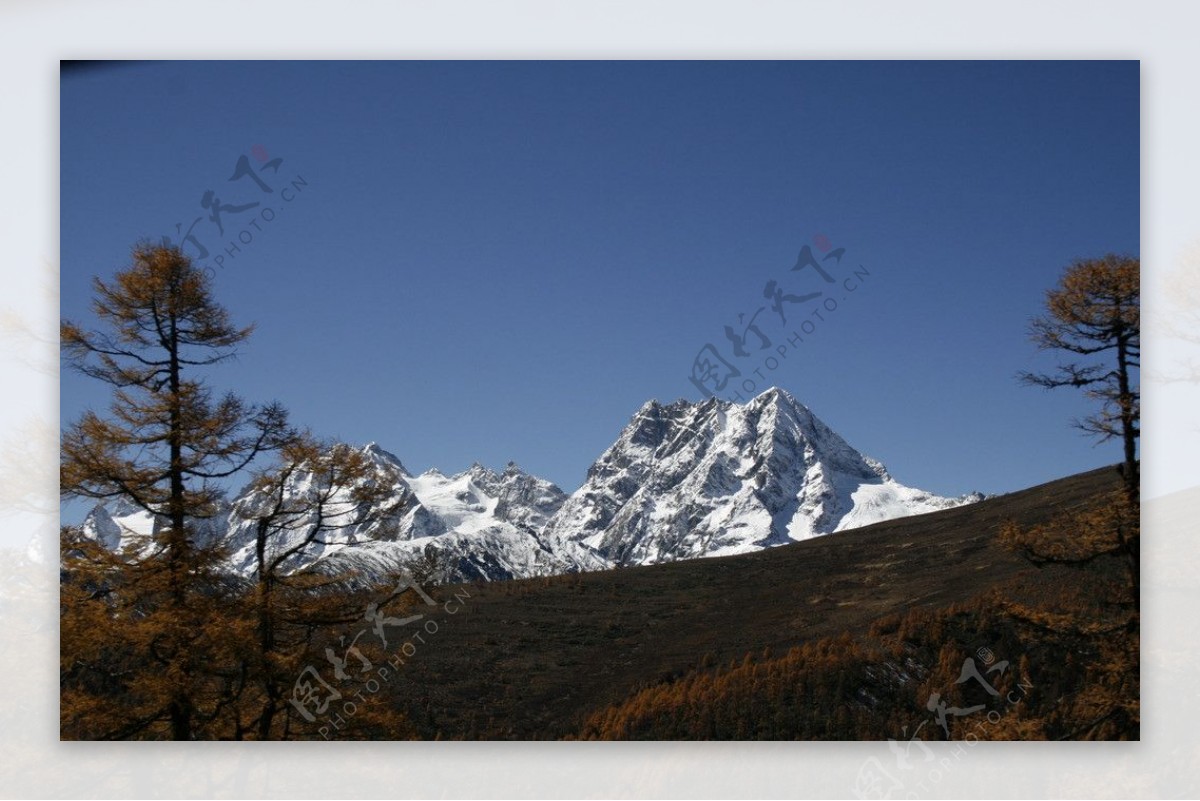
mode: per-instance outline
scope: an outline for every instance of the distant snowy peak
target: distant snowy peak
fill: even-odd
[[[497,517],[527,531],[540,533],[566,500],[567,494],[555,484],[524,472],[511,461],[501,477],[497,504],[493,512]]]
[[[401,475],[406,476],[410,475],[400,459],[390,452],[384,449],[375,442],[370,442],[361,451],[378,466],[385,466],[396,469]]]
[[[94,541],[106,549],[112,551],[120,551],[123,541],[129,531],[117,522],[117,515],[103,504],[97,504],[86,516],[82,525],[82,532],[84,536]],[[147,521],[152,527],[153,521],[147,516]]]
[[[786,391],[774,387],[742,405],[713,398],[697,403],[679,400],[666,406],[653,400],[642,406],[609,449],[591,466],[585,484],[567,500],[545,531],[548,540],[578,542],[617,564],[642,564],[751,551],[886,519],[958,505],[964,500],[942,498],[897,484],[879,462],[860,454]]]
[[[166,525],[166,517],[157,517],[124,498],[110,503],[97,503],[87,515],[81,526],[82,535],[93,540],[112,552],[144,549],[150,546],[153,536]],[[194,521],[194,538],[198,543],[208,545],[224,534],[224,510],[215,517]]]
[[[434,468],[404,480],[413,500],[392,536],[368,538],[327,553],[317,568],[335,573],[350,570],[365,576],[382,576],[401,568],[415,571],[430,581],[449,582],[480,579],[495,580],[561,573],[581,569],[581,561],[571,555],[580,549],[573,546],[556,553],[547,549],[537,535],[567,496],[552,483],[529,475],[510,462],[503,474],[475,462],[469,469],[449,476]]]

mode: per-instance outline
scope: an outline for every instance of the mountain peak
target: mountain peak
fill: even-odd
[[[640,417],[657,416],[663,405],[655,398],[645,401],[631,419],[635,419]]]
[[[715,406],[722,408],[761,406],[776,403],[807,409],[808,408],[786,389],[776,386],[772,386],[753,397],[741,403],[722,399],[715,396],[696,401],[681,398],[669,403],[664,403],[655,398],[645,401],[633,417],[635,418],[643,416],[655,416],[667,411],[678,411],[684,409],[702,409]]]
[[[771,407],[782,409],[787,409],[806,416],[813,416],[810,409],[787,390],[777,386],[773,386],[740,404],[730,402],[727,406],[749,409],[764,409]]]
[[[499,478],[499,475],[493,470],[478,461],[474,461],[469,468],[458,475],[468,475],[476,479],[491,481]]]
[[[750,403],[785,403],[803,406],[793,395],[786,390],[777,386],[772,386],[751,400]]]
[[[379,446],[376,442],[372,441],[365,446],[362,450],[364,454],[370,457],[378,463],[386,463],[398,468],[403,475],[410,475],[400,459],[395,455]]]
[[[711,398],[703,402],[680,401],[664,406],[655,400],[645,403],[613,444],[589,469],[585,485],[570,497],[546,528],[547,541],[575,541],[617,564],[642,564],[745,552],[909,514],[931,511],[960,503],[959,499],[945,499],[896,483],[879,462],[859,453],[786,390],[772,386],[745,404]]]

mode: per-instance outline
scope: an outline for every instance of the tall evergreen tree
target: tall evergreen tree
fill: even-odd
[[[1056,287],[1046,292],[1046,314],[1031,321],[1030,336],[1040,349],[1061,351],[1068,358],[1051,373],[1024,372],[1020,376],[1024,383],[1047,388],[1070,387],[1081,389],[1088,398],[1099,402],[1099,410],[1074,424],[1102,441],[1119,437],[1123,446],[1123,475],[1128,511],[1115,526],[1118,546],[1128,563],[1136,605],[1140,586],[1140,550],[1137,523],[1140,494],[1137,440],[1140,435],[1140,393],[1136,374],[1140,368],[1140,259],[1110,254],[1096,259],[1078,260],[1067,268]]]
[[[1103,440],[1119,437],[1123,444],[1125,486],[1132,500],[1137,498],[1138,476],[1136,441],[1139,436],[1140,396],[1135,374],[1140,366],[1140,261],[1136,258],[1110,254],[1097,259],[1075,261],[1064,273],[1058,285],[1046,293],[1046,314],[1032,320],[1030,336],[1040,349],[1062,351],[1070,359],[1049,373],[1022,372],[1022,382],[1047,388],[1072,387],[1082,389],[1087,397],[1100,403],[1099,410],[1074,424],[1082,430]]]
[[[120,596],[129,630],[142,628],[141,657],[151,662],[140,722],[142,729],[165,722],[173,739],[190,739],[229,697],[235,676],[214,697],[202,650],[219,644],[203,639],[213,598],[221,592],[223,579],[215,569],[215,554],[200,538],[199,522],[214,515],[222,493],[221,482],[247,468],[259,453],[278,447],[290,437],[285,411],[277,403],[255,408],[231,393],[215,400],[211,389],[195,374],[232,357],[253,328],[233,326],[225,309],[213,298],[210,279],[177,248],[140,244],[133,249],[131,264],[108,282],[95,278],[93,308],[100,326],[94,331],[64,320],[60,330],[63,355],[71,367],[112,387],[111,413],[105,418],[90,410],[62,432],[60,478],[62,496],[110,500],[121,499],[155,516],[155,531],[150,540],[121,556],[123,568],[110,579],[94,574],[85,583],[87,593],[64,593],[64,602],[89,602],[99,595]],[[64,640],[64,675],[70,672],[67,650],[78,644]]]

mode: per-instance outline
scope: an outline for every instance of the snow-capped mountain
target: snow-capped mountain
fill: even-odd
[[[152,538],[166,523],[165,517],[156,518],[127,499],[120,499],[112,502],[97,504],[87,516],[82,525],[82,533],[111,551],[144,549],[152,543]],[[196,540],[207,544],[226,535],[226,522],[222,514],[215,518],[195,521]]]
[[[369,531],[352,531],[354,539],[327,553],[319,569],[332,573],[351,571],[369,577],[386,576],[402,568],[417,573],[430,583],[447,583],[474,579],[496,580],[558,574],[605,567],[605,563],[572,542],[552,551],[539,534],[567,497],[564,492],[552,483],[528,474],[511,462],[501,474],[476,463],[467,470],[449,477],[434,468],[417,476],[406,475],[396,481],[396,497],[412,498],[398,508],[393,522]]]
[[[428,581],[443,583],[479,579],[494,580],[552,574],[604,567],[603,562],[572,543],[554,554],[542,543],[539,533],[567,496],[554,484],[528,474],[511,462],[501,474],[477,464],[463,472],[449,477],[434,469],[414,477],[397,457],[373,443],[362,449],[370,468],[361,480],[331,492],[311,470],[297,470],[283,483],[283,501],[262,488],[246,487],[212,519],[197,526],[204,543],[219,535],[234,570],[250,576],[257,569],[257,522],[276,503],[288,509],[271,531],[265,555],[268,561],[277,556],[287,556],[281,564],[288,571],[316,565],[324,572],[358,571],[368,580],[404,570],[417,571]],[[140,546],[164,524],[148,513],[127,503],[95,506],[83,524],[83,533],[111,550]],[[366,504],[354,496],[364,482],[381,489],[382,500]],[[321,531],[314,536],[320,497]]]
[[[403,569],[418,572],[426,582],[509,579],[748,552],[897,517],[939,510],[981,499],[978,494],[949,500],[895,482],[880,463],[857,452],[787,392],[774,388],[743,405],[719,400],[645,404],[589,471],[584,485],[569,497],[555,485],[510,464],[500,473],[477,464],[450,477],[434,469],[413,476],[398,458],[373,443],[362,449],[370,468],[353,484],[330,494],[315,472],[299,469],[287,478],[281,495],[250,485],[198,529],[198,538],[225,546],[234,570],[250,576],[256,569],[258,520],[276,503],[292,510],[270,536],[266,556],[286,556],[286,569],[310,567],[331,573],[353,572],[371,581]],[[84,533],[110,549],[133,547],[155,533],[157,523],[148,513],[127,504],[98,505],[83,524]],[[317,498],[323,498],[321,534],[313,538]],[[368,484],[375,492],[369,502],[356,492]]]
[[[547,541],[580,543],[617,565],[644,564],[747,552],[894,518],[944,509],[981,499],[977,494],[951,500],[905,486],[892,479],[882,464],[856,451],[787,392],[773,388],[742,405],[713,398],[699,403],[680,401],[664,406],[653,400],[643,406],[611,447],[591,466],[585,484],[567,500],[544,532]]]

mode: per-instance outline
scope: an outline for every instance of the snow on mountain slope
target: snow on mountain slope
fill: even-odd
[[[81,527],[83,535],[92,539],[111,551],[134,550],[145,548],[151,543],[153,537],[166,522],[163,518],[156,519],[148,512],[124,498],[111,503],[98,503],[87,515]],[[213,519],[195,521],[196,541],[206,544],[223,535],[225,522],[223,515]]]
[[[151,536],[156,529],[154,518],[144,511],[121,499],[110,507],[102,503],[96,505],[87,516],[83,524],[83,533],[110,551],[121,551],[129,541],[139,538]]]
[[[528,532],[517,532],[500,525],[468,531],[454,531],[435,537],[425,537],[399,542],[371,542],[340,550],[316,564],[319,570],[332,575],[357,574],[369,582],[394,575],[402,570],[417,576],[422,583],[441,584],[475,580],[502,580],[568,573],[581,570],[580,562],[570,556],[576,550],[590,569],[602,569],[606,564],[589,556],[575,545],[556,552],[545,546],[537,536]]]
[[[478,464],[461,473],[449,477],[434,469],[407,480],[423,511],[433,523],[421,529],[406,526],[393,541],[374,541],[355,548],[342,549],[321,568],[335,573],[348,569],[370,575],[385,575],[399,568],[412,570],[437,583],[479,579],[496,580],[565,573],[581,569],[595,569],[605,565],[574,544],[552,551],[543,543],[539,531],[567,497],[556,485],[523,472],[515,464],[510,463],[502,475]]]
[[[498,580],[748,552],[903,516],[941,510],[983,497],[943,498],[897,483],[880,463],[857,452],[787,392],[773,388],[743,405],[712,399],[702,402],[646,403],[589,471],[585,484],[568,498],[556,485],[525,473],[511,462],[501,474],[478,464],[449,477],[435,469],[413,476],[396,457],[372,442],[361,451],[370,459],[369,474],[330,497],[324,507],[326,530],[305,545],[316,519],[311,503],[322,491],[313,474],[299,469],[286,483],[283,496],[298,509],[286,530],[271,535],[267,556],[294,552],[284,564],[288,570],[312,566],[327,572],[355,571],[365,580],[384,579],[401,568],[416,571],[430,581]],[[248,487],[199,530],[207,542],[218,537],[230,553],[231,567],[248,576],[256,570],[256,518],[277,499]],[[96,507],[84,523],[84,533],[115,550],[154,533],[156,523],[145,511],[121,504]],[[365,483],[383,490],[383,500],[366,502],[356,498],[354,489]]]
[[[365,477],[332,493],[312,471],[301,469],[290,475],[284,485],[283,493],[290,510],[270,536],[266,555],[268,560],[295,551],[282,565],[289,570],[306,567],[345,548],[379,540],[393,540],[414,529],[425,533],[427,528],[438,528],[422,514],[418,499],[408,481],[410,476],[398,458],[372,443],[361,450],[369,460],[370,470]],[[257,519],[265,514],[278,500],[271,493],[249,487],[235,497],[224,514],[225,546],[231,553],[230,561],[241,572],[249,574],[256,570]],[[355,498],[355,491],[367,483],[384,489],[384,501],[367,505]],[[321,532],[312,538],[319,514],[323,515]],[[326,500],[319,512],[317,500],[326,496]]]
[[[315,501],[323,490],[310,471],[298,470],[286,480],[282,493],[295,512],[268,537],[267,559],[295,551],[282,565],[287,571],[317,565],[324,571],[353,570],[363,573],[363,580],[382,579],[402,568],[419,570],[444,582],[506,579],[604,567],[604,563],[572,543],[554,554],[540,541],[539,533],[567,496],[556,485],[528,474],[511,462],[502,474],[476,464],[462,473],[447,477],[435,469],[413,477],[396,457],[372,442],[362,450],[371,462],[368,475],[354,485],[339,489],[324,503],[324,529],[306,545],[317,519]],[[253,575],[257,564],[257,520],[277,500],[266,492],[248,487],[227,504],[215,520],[200,526],[207,542],[218,530],[233,569],[245,575]],[[164,524],[148,513],[127,504],[101,505],[94,508],[83,524],[83,533],[113,551],[153,534]],[[354,490],[365,482],[384,489],[384,500],[369,505],[355,499]]]
[[[544,532],[553,543],[577,542],[617,565],[644,564],[748,552],[897,517],[942,509],[979,499],[975,496],[949,500],[898,484],[880,463],[859,453],[784,390],[772,388],[742,406],[713,398],[700,403],[680,401],[664,406],[653,400],[642,407],[610,448],[592,465],[585,484],[568,499]]]

